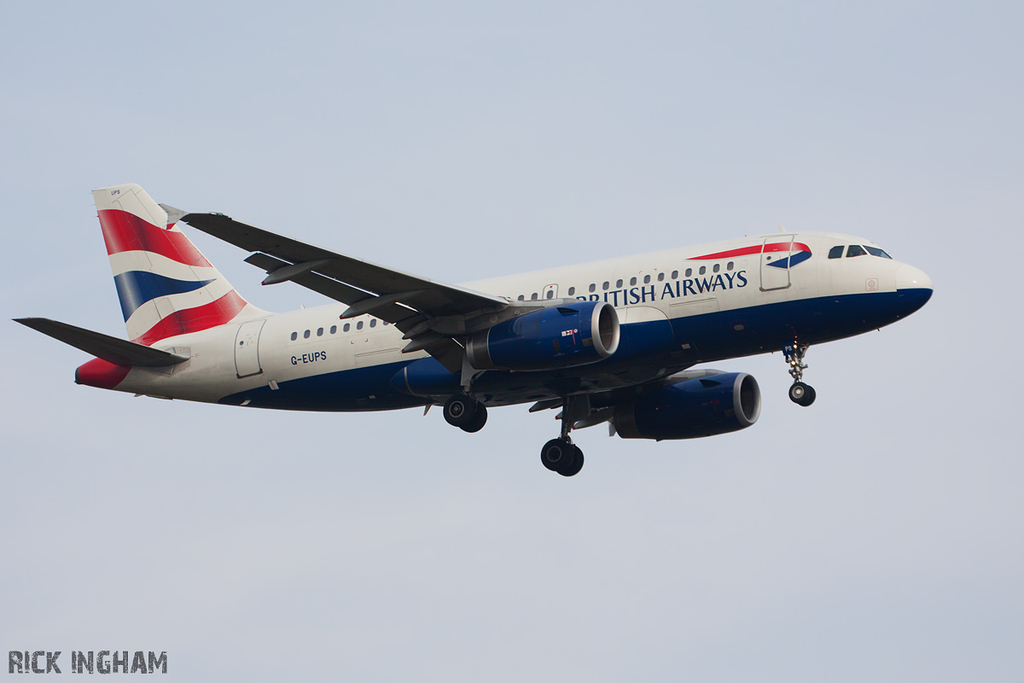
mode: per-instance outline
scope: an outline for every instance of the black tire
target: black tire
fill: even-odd
[[[806,407],[811,405],[814,401],[816,397],[816,392],[812,387],[802,382],[796,382],[790,387],[789,396],[791,400],[801,406]]]
[[[445,404],[443,410],[445,420],[451,425],[460,428],[471,423],[476,414],[479,404],[476,400],[469,396],[464,394],[457,394],[450,397]]]
[[[476,413],[473,419],[470,423],[461,426],[462,430],[468,433],[474,433],[479,431],[483,428],[487,421],[487,409],[482,403],[478,403]]]
[[[804,401],[809,388],[804,382],[794,382],[789,389],[789,397],[791,401],[800,405],[804,405],[803,401]]]
[[[584,464],[584,456],[582,450],[575,446],[573,446],[573,460],[561,469],[557,470],[559,474],[565,477],[570,477],[574,476],[580,472]]]
[[[563,468],[570,467],[574,458],[573,445],[567,440],[557,438],[549,441],[542,447],[541,456],[542,464],[551,471],[558,472]]]

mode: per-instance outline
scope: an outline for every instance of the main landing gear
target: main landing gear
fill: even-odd
[[[794,340],[793,344],[784,346],[783,351],[786,362],[790,365],[789,374],[793,377],[794,381],[789,390],[789,398],[798,405],[806,407],[811,405],[817,396],[814,389],[802,381],[803,370],[809,367],[802,361],[809,346]]]
[[[549,441],[544,445],[541,451],[541,461],[546,468],[568,478],[581,472],[584,462],[584,456],[582,450],[573,444],[570,438],[566,435]]]
[[[570,396],[563,401],[563,407],[561,415],[561,432],[560,437],[550,440],[541,449],[541,462],[548,469],[566,477],[572,477],[580,472],[584,464],[584,456],[582,450],[573,444],[569,434],[573,426],[582,414],[590,415],[589,397],[584,396],[580,397]]]
[[[468,394],[457,394],[450,397],[446,402],[443,409],[444,418],[448,423],[469,433],[479,432],[487,422],[487,411],[486,406]]]
[[[590,414],[589,396],[570,396],[563,400],[563,408],[561,416],[561,432],[560,436],[547,442],[541,450],[541,461],[546,468],[565,477],[572,477],[580,472],[584,464],[583,451],[572,443],[569,433],[578,420]],[[481,430],[487,421],[487,410],[485,405],[468,393],[451,395],[445,403],[443,409],[444,418],[448,423],[465,431],[471,433]]]

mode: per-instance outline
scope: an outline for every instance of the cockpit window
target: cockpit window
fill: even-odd
[[[849,245],[847,252],[847,258],[859,256],[866,255],[865,250],[859,245]]]
[[[879,248],[865,245],[864,247],[870,255],[884,258],[891,259],[891,257],[883,250]]]
[[[828,253],[828,259],[837,259],[842,257],[844,249],[843,244],[838,246],[832,247]]]

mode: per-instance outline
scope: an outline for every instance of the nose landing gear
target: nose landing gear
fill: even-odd
[[[814,388],[800,381],[796,381],[789,389],[789,397],[793,402],[805,407],[810,405],[814,402],[816,395]]]
[[[803,370],[809,367],[802,361],[808,348],[808,344],[801,344],[796,340],[791,344],[784,346],[783,351],[786,362],[790,365],[789,374],[793,377],[794,381],[789,390],[789,398],[795,403],[804,407],[810,406],[816,398],[816,393],[814,389],[802,381]]]

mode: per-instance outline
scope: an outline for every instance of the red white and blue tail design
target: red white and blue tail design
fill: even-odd
[[[133,341],[148,345],[165,338],[204,330],[231,322],[260,315],[264,312],[247,303],[169,219],[167,211],[159,205],[137,184],[126,184],[92,191],[129,337]]]

